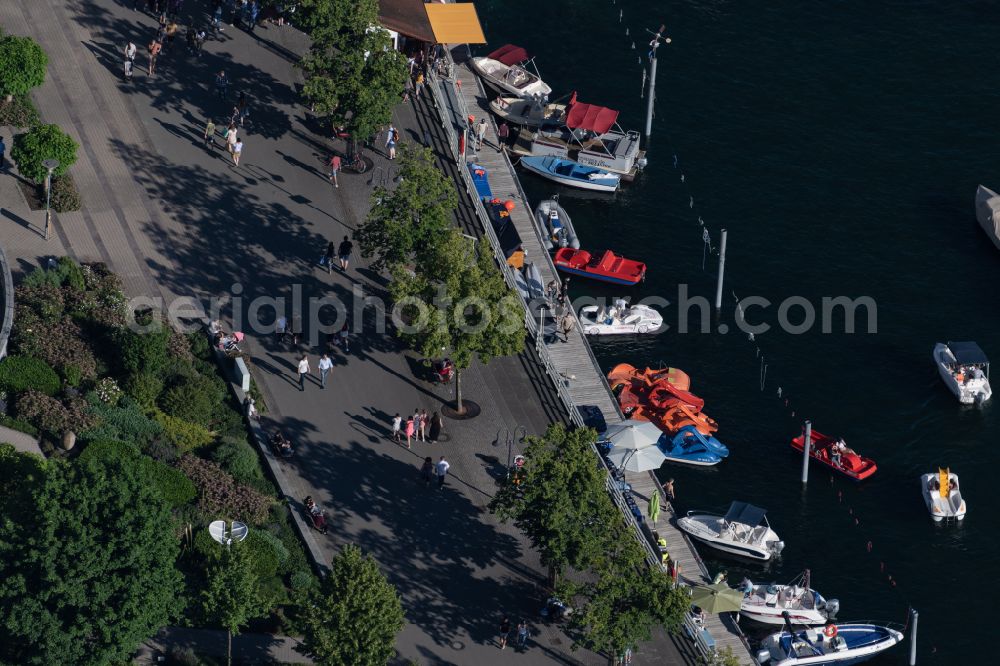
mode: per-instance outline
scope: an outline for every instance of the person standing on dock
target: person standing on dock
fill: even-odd
[[[667,501],[672,502],[676,499],[674,484],[675,482],[673,478],[670,478],[663,486]]]
[[[477,146],[477,150],[481,150],[485,142],[485,137],[487,130],[487,122],[485,118],[482,118],[476,128]]]
[[[510,134],[510,128],[506,121],[502,122],[497,131],[498,140],[498,144],[497,148],[498,152],[503,152],[504,149],[508,142]]]

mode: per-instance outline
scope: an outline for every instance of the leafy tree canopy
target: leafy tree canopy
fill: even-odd
[[[260,594],[260,582],[248,550],[241,542],[230,546],[214,564],[210,565],[207,574],[207,586],[202,595],[203,608],[207,617],[233,634],[238,634],[241,627],[254,618],[265,616],[269,611],[268,606]]]
[[[11,157],[16,163],[21,174],[39,183],[45,179],[48,170],[42,165],[45,160],[56,159],[60,165],[52,172],[56,176],[62,175],[76,162],[79,145],[55,124],[37,125],[26,133],[15,136]]]
[[[160,495],[146,485],[135,470],[117,460],[84,460],[71,463],[47,461],[43,478],[32,486],[30,511],[5,514],[0,529],[0,661],[8,663],[101,665],[122,662],[146,639],[175,617],[181,606],[176,595],[182,587],[181,575],[173,566],[179,551],[168,510]]]
[[[395,639],[403,624],[404,616],[401,603],[396,591],[380,571],[373,558],[363,555],[358,546],[346,545],[332,562],[331,571],[319,588],[308,593],[307,598],[301,609],[301,625],[304,635],[303,646],[307,654],[323,666],[385,666],[395,655]]]
[[[0,34],[0,93],[6,97],[8,102],[13,95],[23,95],[44,82],[48,60],[47,56],[40,46],[31,38]]]

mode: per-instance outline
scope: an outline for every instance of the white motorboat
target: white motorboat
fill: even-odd
[[[986,187],[979,184],[976,195],[976,212],[977,220],[994,244],[1000,249],[1000,195]]]
[[[597,305],[585,306],[580,310],[578,317],[585,334],[590,335],[638,334],[655,333],[660,329],[663,323],[662,315],[654,309],[642,304],[630,305],[627,299],[617,298],[610,308],[598,307]]]
[[[767,561],[779,555],[785,544],[770,527],[765,517],[766,510],[743,502],[733,501],[725,515],[696,511],[689,511],[686,516],[677,520],[677,526],[692,537],[708,545],[725,552],[762,561]]]
[[[831,624],[824,627],[811,628],[794,631],[790,629],[772,634],[764,639],[757,654],[758,663],[773,666],[798,666],[845,665],[862,663],[903,641],[902,633],[892,628],[871,624]]]
[[[958,397],[960,403],[980,405],[990,399],[992,393],[989,381],[989,360],[981,348],[974,342],[949,342],[936,344],[933,351],[933,358],[938,367],[939,373],[946,386]]]
[[[525,49],[508,44],[484,57],[475,57],[470,60],[470,66],[483,80],[490,87],[502,94],[507,93],[520,97],[547,97],[551,92],[551,88],[541,80],[531,58]],[[527,70],[530,66],[535,72]]]
[[[549,102],[543,97],[529,97],[525,98],[515,97],[499,96],[490,103],[490,109],[497,116],[503,120],[515,125],[534,128],[543,127],[558,127],[565,124],[567,104],[558,102]]]
[[[568,214],[558,202],[558,195],[554,195],[551,199],[541,201],[535,209],[535,216],[541,242],[548,249],[567,247],[579,250],[580,244]]]
[[[934,521],[940,521],[947,518],[964,519],[967,508],[960,491],[958,475],[950,472],[949,468],[941,468],[937,474],[928,473],[921,476],[921,485],[923,498],[930,514]]]
[[[572,161],[549,156],[539,157],[522,157],[519,163],[524,168],[552,181],[571,187],[598,192],[613,193],[618,189],[622,176],[593,167],[585,166]]]
[[[790,621],[796,625],[819,625],[824,624],[834,617],[839,610],[839,601],[835,599],[826,600],[823,596],[810,588],[810,575],[808,570],[786,586],[774,583],[764,584],[754,584],[746,578],[738,588],[745,593],[740,612],[741,616],[761,623],[780,625],[784,623],[783,613],[788,612]]]

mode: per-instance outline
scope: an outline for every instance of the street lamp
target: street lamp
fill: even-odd
[[[44,235],[46,241],[50,238],[51,215],[50,205],[51,193],[51,180],[53,171],[60,166],[60,161],[53,159],[47,159],[41,163],[47,170],[45,185],[46,193],[46,207],[45,230]]]

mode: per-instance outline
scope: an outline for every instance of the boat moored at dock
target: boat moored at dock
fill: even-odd
[[[542,200],[535,209],[535,216],[539,232],[539,239],[547,249],[567,247],[579,250],[580,244],[569,215],[559,203],[557,194],[550,199]]]
[[[545,97],[534,96],[530,97],[511,97],[499,96],[489,103],[491,111],[502,120],[515,125],[534,128],[543,127],[557,128],[565,124],[567,103],[548,102]]]
[[[620,285],[635,285],[645,278],[646,267],[644,263],[622,257],[609,250],[595,256],[586,250],[579,250],[567,247],[557,250],[553,259],[555,265],[558,270],[571,274]]]
[[[996,247],[1000,250],[1000,194],[979,184],[976,195],[976,214],[978,222]]]
[[[762,645],[757,655],[758,662],[770,666],[816,666],[837,664],[842,666],[861,663],[894,646],[903,640],[902,632],[886,627],[868,623],[836,624],[831,623],[821,628],[811,628],[794,631],[790,628],[770,635],[762,641]]]
[[[618,190],[621,176],[595,167],[585,166],[575,162],[551,156],[533,157],[522,157],[520,163],[525,169],[550,180],[566,186],[592,191],[612,193]]]
[[[839,610],[839,601],[835,599],[826,600],[823,596],[810,588],[810,575],[808,570],[787,585],[774,583],[754,584],[747,578],[738,588],[745,593],[740,612],[741,616],[764,624],[784,624],[783,614],[787,612],[791,623],[795,625],[818,625],[825,624],[835,616]]]
[[[779,555],[784,547],[784,543],[771,528],[766,519],[766,510],[744,502],[734,501],[724,515],[701,511],[689,511],[686,516],[678,519],[677,526],[693,538],[707,545],[724,552],[761,561],[767,561]]]
[[[552,89],[542,81],[533,63],[533,59],[525,49],[508,43],[484,57],[474,57],[469,62],[471,68],[479,75],[486,85],[502,94],[506,93],[521,97],[529,97],[548,96]]]
[[[615,300],[613,305],[609,308],[600,307],[596,305],[585,306],[580,310],[578,317],[585,334],[590,335],[641,334],[656,333],[663,326],[663,320],[662,315],[654,309],[643,304],[630,305],[627,299],[620,298]]]

